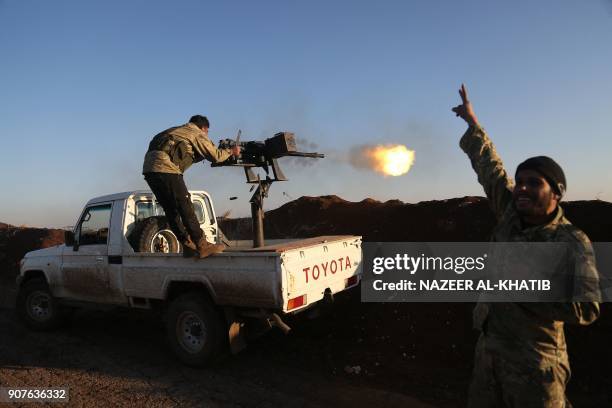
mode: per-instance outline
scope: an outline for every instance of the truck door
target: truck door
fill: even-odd
[[[79,300],[90,301],[104,300],[109,294],[109,287],[108,240],[111,217],[112,203],[90,205],[86,208],[75,230],[75,245],[71,247],[64,247],[61,270],[64,288],[68,297]]]

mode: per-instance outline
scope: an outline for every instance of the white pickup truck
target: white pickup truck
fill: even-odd
[[[281,320],[284,315],[297,313],[358,284],[362,271],[361,236],[324,236],[299,240],[271,241],[261,248],[249,248],[244,240],[237,244],[230,241],[227,251],[204,259],[182,257],[180,246],[167,225],[150,191],[133,191],[94,198],[87,203],[73,231],[66,231],[66,244],[27,253],[21,262],[18,286],[17,310],[23,321],[32,329],[44,330],[59,327],[68,309],[86,305],[115,305],[133,308],[157,309],[163,312],[170,345],[180,360],[189,365],[204,365],[221,352],[229,344],[235,352],[244,346],[244,332],[251,325],[261,327],[262,323],[288,330],[288,326]],[[191,196],[202,229],[210,242],[220,241],[220,236],[210,195],[203,191],[192,191]]]

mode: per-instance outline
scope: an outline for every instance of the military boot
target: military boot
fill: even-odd
[[[199,253],[196,247],[196,246],[190,238],[188,238],[188,239],[182,242],[183,252],[183,256],[186,257],[198,257]]]
[[[213,254],[219,253],[224,251],[226,245],[220,244],[212,244],[208,242],[205,238],[198,240],[197,249],[200,258],[205,258]]]

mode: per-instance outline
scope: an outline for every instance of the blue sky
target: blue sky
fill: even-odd
[[[510,173],[526,157],[545,153],[561,163],[568,178],[568,199],[612,199],[612,170],[609,157],[612,150],[612,1],[551,0],[506,2],[476,1],[309,1],[214,1],[32,1],[4,0],[0,2],[0,135],[5,153],[0,163],[0,222],[41,226],[73,225],[82,205],[93,196],[147,187],[140,174],[142,159],[151,136],[163,129],[186,122],[193,113],[209,116],[213,141],[234,136],[240,127],[244,140],[265,138],[286,129],[318,146],[328,157],[307,168],[291,162],[282,163],[290,181],[273,185],[266,207],[275,208],[293,196],[335,194],[353,201],[369,197],[381,200],[397,198],[409,202],[482,194],[468,161],[457,145],[466,125],[449,111],[459,100],[457,89],[465,81],[480,120],[491,135]],[[185,178],[190,189],[205,189],[214,195],[217,211],[231,210],[234,216],[247,215],[249,193],[240,169],[214,168],[199,164],[191,168]],[[392,178],[353,168],[343,159],[352,146],[369,143],[401,143],[416,151],[416,162],[408,175]]]

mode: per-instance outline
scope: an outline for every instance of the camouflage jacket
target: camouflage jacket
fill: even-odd
[[[596,320],[600,312],[598,298],[593,300],[568,303],[478,303],[474,311],[474,327],[485,331],[488,339],[487,345],[492,351],[502,354],[505,358],[531,362],[539,366],[551,364],[560,360],[567,360],[566,347],[563,327],[564,323],[587,325]],[[467,154],[497,218],[497,224],[493,232],[492,241],[501,242],[564,242],[570,247],[572,255],[568,266],[570,273],[590,277],[592,282],[596,282],[598,292],[598,273],[596,269],[593,248],[587,236],[564,217],[562,208],[559,206],[553,219],[546,224],[524,228],[514,206],[512,197],[513,183],[504,168],[502,162],[484,129],[477,125],[469,128],[460,140],[460,146]]]
[[[190,167],[192,163],[201,161],[205,159],[215,163],[225,161],[231,154],[231,150],[227,149],[220,150],[216,148],[206,134],[201,131],[197,126],[190,123],[181,126],[170,128],[161,132],[154,137],[150,144],[144,159],[143,169],[142,174],[155,172],[162,173],[182,174]]]

